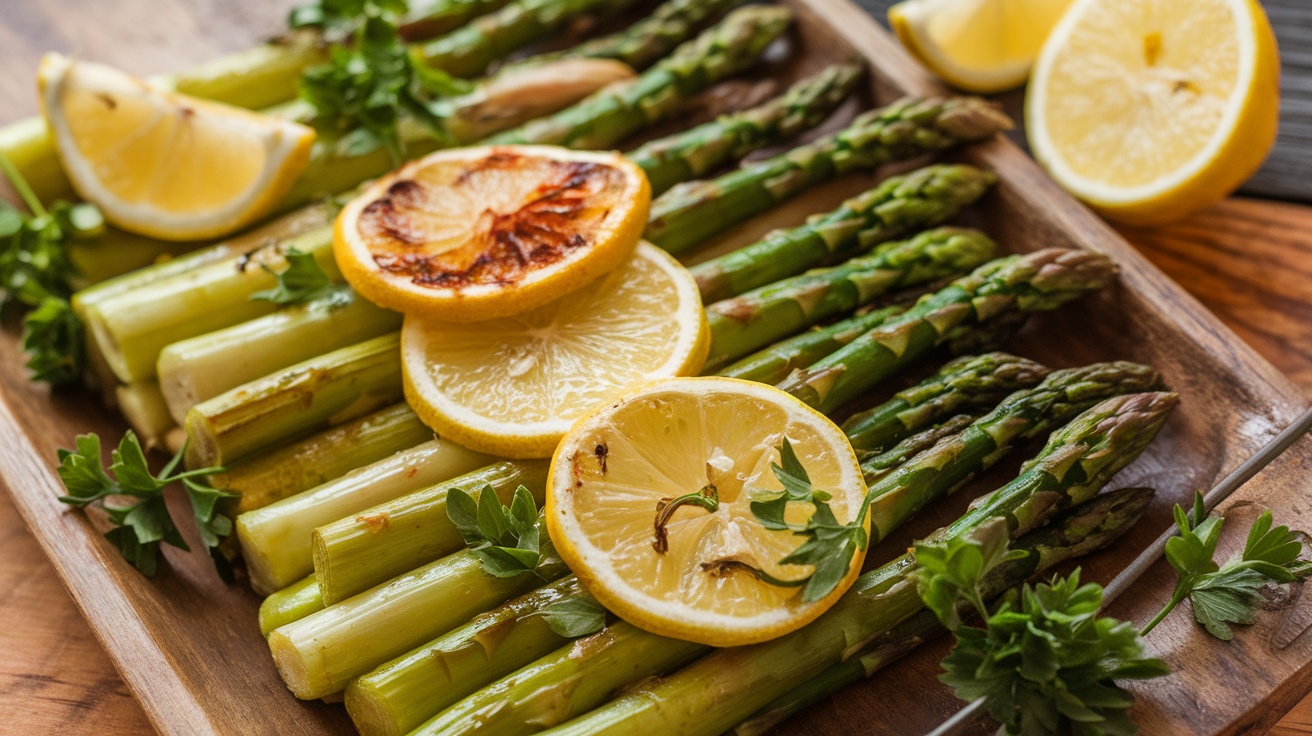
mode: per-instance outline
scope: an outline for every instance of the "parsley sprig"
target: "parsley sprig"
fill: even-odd
[[[328,62],[306,69],[300,83],[300,97],[314,108],[313,124],[322,132],[338,137],[336,147],[342,155],[360,156],[382,147],[396,165],[405,160],[405,146],[399,128],[404,117],[420,123],[438,140],[449,141],[443,122],[445,105],[442,98],[470,91],[471,83],[453,78],[441,71],[414,61],[394,21],[407,7],[401,0],[323,0],[317,5],[293,11],[292,25],[323,25],[350,42],[332,46]]]
[[[249,299],[253,301],[266,301],[280,305],[289,305],[300,304],[345,293],[349,289],[345,285],[334,283],[319,265],[312,254],[305,253],[293,247],[288,249],[284,256],[288,266],[279,273],[261,263],[262,268],[276,278],[277,283],[274,288],[258,291],[250,295]]]
[[[0,171],[18,194],[29,214],[24,213],[6,202],[0,200],[0,312],[16,304],[34,308],[24,319],[22,347],[28,358],[27,366],[36,380],[58,385],[75,382],[80,376],[84,360],[83,328],[67,301],[71,292],[70,281],[78,273],[67,251],[71,241],[93,238],[104,232],[104,220],[99,210],[90,204],[58,201],[45,208],[18,170],[6,157],[0,154]]]
[[[185,451],[185,447],[176,454],[157,475],[151,473],[142,448],[135,434],[129,430],[112,453],[108,473],[101,464],[101,440],[96,434],[78,435],[74,450],[58,450],[59,475],[69,493],[59,498],[61,502],[80,508],[95,506],[105,511],[113,527],[104,535],[130,563],[149,578],[157,572],[160,544],[168,544],[187,552],[189,548],[168,510],[163,490],[176,481],[183,485],[203,542],[223,579],[230,583],[233,578],[231,564],[219,548],[221,541],[233,531],[232,519],[216,508],[219,500],[237,496],[203,484],[199,478],[222,470],[216,467],[177,472]]]
[[[538,574],[539,567],[549,560],[555,560],[555,552],[541,527],[541,518],[532,495],[523,485],[517,488],[509,506],[503,504],[490,484],[481,490],[476,501],[470,493],[454,488],[447,493],[446,513],[487,572],[496,577],[512,577],[524,574]]]
[[[786,436],[780,447],[781,464],[772,463],[771,468],[783,488],[776,491],[755,490],[750,507],[757,520],[769,530],[789,530],[806,540],[782,560],[780,564],[810,565],[814,570],[808,577],[795,580],[781,580],[754,568],[748,568],[760,579],[771,584],[787,586],[803,586],[802,601],[812,602],[822,599],[835,589],[847,573],[856,551],[864,549],[869,541],[863,524],[869,503],[867,498],[852,523],[843,524],[838,521],[828,503],[832,494],[815,488]],[[789,503],[809,503],[815,508],[805,525],[799,527],[789,524],[784,518]]]
[[[583,593],[554,602],[543,608],[540,614],[556,634],[567,639],[577,638],[598,632],[605,626],[608,614],[607,610],[589,594]]]
[[[1202,494],[1195,494],[1193,509],[1187,513],[1178,505],[1173,508],[1178,535],[1168,540],[1164,556],[1180,576],[1170,601],[1144,628],[1143,633],[1148,633],[1186,598],[1190,601],[1195,618],[1211,634],[1222,640],[1230,640],[1234,636],[1229,624],[1252,624],[1264,601],[1260,591],[1264,585],[1294,582],[1312,574],[1312,562],[1299,559],[1302,548],[1300,535],[1284,526],[1274,526],[1271,510],[1264,511],[1250,529],[1243,550],[1220,566],[1213,560],[1224,521],[1222,517],[1206,514]]]
[[[940,679],[965,701],[983,698],[987,709],[1009,734],[1067,733],[1084,736],[1127,736],[1136,732],[1126,713],[1134,697],[1118,685],[1116,680],[1153,678],[1170,673],[1164,661],[1147,656],[1141,636],[1130,623],[1099,615],[1104,590],[1095,583],[1081,584],[1079,570],[1037,586],[1024,585],[991,613],[983,600],[982,583],[993,569],[1027,553],[1008,550],[1006,522],[1001,518],[968,534],[916,545],[917,585],[925,604],[956,637],[957,645],[943,661]],[[961,609],[973,610],[983,622],[983,628],[962,625]]]

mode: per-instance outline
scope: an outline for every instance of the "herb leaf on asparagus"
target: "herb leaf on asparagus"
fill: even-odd
[[[566,638],[573,639],[598,632],[605,626],[608,612],[595,598],[585,593],[580,595],[565,598],[550,604],[543,608],[539,613],[555,634]]]
[[[451,489],[447,496],[447,514],[474,554],[478,557],[487,573],[496,577],[512,577],[536,571],[549,545],[542,545],[538,509],[531,493],[522,485],[517,488],[510,506],[503,505],[493,488],[489,485],[483,488],[476,502],[471,494],[459,489]]]
[[[280,305],[302,304],[337,294],[343,294],[349,291],[349,287],[332,282],[317,262],[313,254],[303,252],[293,247],[288,249],[285,255],[288,266],[282,272],[275,272],[266,265],[261,264],[265,271],[275,276],[278,284],[274,288],[255,292],[249,297],[253,301],[266,301]]]

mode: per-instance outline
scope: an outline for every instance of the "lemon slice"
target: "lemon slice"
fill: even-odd
[[[549,457],[564,433],[579,416],[626,387],[656,378],[695,374],[704,363],[709,346],[709,334],[695,281],[683,266],[657,247],[643,242],[628,261],[592,285],[524,315],[476,323],[438,322],[407,314],[402,331],[402,363],[406,398],[421,418],[442,435],[471,448],[505,457]]]
[[[1130,223],[1147,224],[1173,220],[1220,200],[1255,172],[1273,145],[1277,129],[1279,64],[1274,34],[1262,9],[1254,0],[1155,0],[1148,8],[1139,0],[1079,0],[1054,31],[1037,63],[1026,103],[1027,132],[1033,153],[1059,183],[1107,217]]]
[[[505,317],[529,311],[579,288],[619,265],[634,251],[646,223],[651,196],[645,172],[616,153],[579,151],[547,146],[471,147],[437,152],[381,178],[342,210],[336,225],[335,252],[345,278],[361,295],[382,306],[439,319],[464,321]]]
[[[48,54],[42,59],[38,80],[44,114],[53,133],[59,157],[77,194],[100,207],[109,221],[126,230],[165,240],[188,240],[220,236],[235,231],[270,211],[294,183],[307,164],[316,133],[304,125],[162,90],[111,67]]]
[[[998,92],[1024,85],[1031,67],[1045,40],[1072,0],[907,0],[889,9],[888,16],[892,29],[908,50],[943,80],[960,89],[980,93]]]
[[[778,563],[803,541],[789,530],[768,530],[753,514],[749,505],[760,492],[782,489],[770,466],[781,463],[780,449],[786,437],[815,488],[831,493],[830,507],[840,523],[850,523],[860,509],[866,489],[855,453],[840,429],[827,418],[791,396],[768,385],[727,378],[675,378],[651,383],[587,414],[572,427],[553,456],[546,495],[546,525],[558,552],[598,601],[625,620],[654,633],[716,646],[737,646],[771,639],[804,626],[827,610],[857,578],[865,552],[857,552],[842,583],[821,600],[805,603],[798,588],[768,584],[738,565],[748,565],[780,579],[799,579],[810,573],[810,566]],[[674,509],[664,527],[664,540],[657,540],[657,520],[663,503],[692,492],[704,496],[712,486],[717,503],[713,510],[690,504]],[[801,527],[813,511],[811,504],[789,503],[785,521]]]

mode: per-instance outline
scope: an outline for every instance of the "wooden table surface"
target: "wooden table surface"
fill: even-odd
[[[1312,395],[1312,207],[1234,198],[1171,227],[1123,230],[1125,236],[1162,269],[1189,290],[1253,347]],[[16,512],[8,495],[0,492],[0,652],[0,731],[7,733],[115,736],[151,732],[150,726]],[[259,37],[259,29],[277,29],[282,21],[284,3],[228,3],[221,0],[49,0],[40,4],[7,4],[0,22],[0,70],[0,123],[34,111],[31,74],[41,53],[51,49],[74,53],[146,74],[244,47]],[[1312,733],[1312,700],[1302,702],[1271,732],[1280,736]]]

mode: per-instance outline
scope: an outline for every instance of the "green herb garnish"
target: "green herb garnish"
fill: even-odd
[[[549,542],[543,543],[544,534],[540,527],[540,517],[532,494],[523,486],[518,487],[509,506],[503,505],[492,487],[488,485],[483,488],[477,501],[468,493],[459,489],[451,489],[447,495],[447,514],[473,552],[480,560],[486,572],[497,577],[512,577],[527,573],[535,573],[542,560],[553,552]]]
[[[262,268],[277,278],[277,285],[271,289],[258,291],[250,295],[249,299],[253,301],[266,301],[281,305],[301,304],[346,292],[348,287],[333,282],[321,268],[312,254],[302,252],[292,246],[284,255],[288,266],[279,273],[262,264]]]

